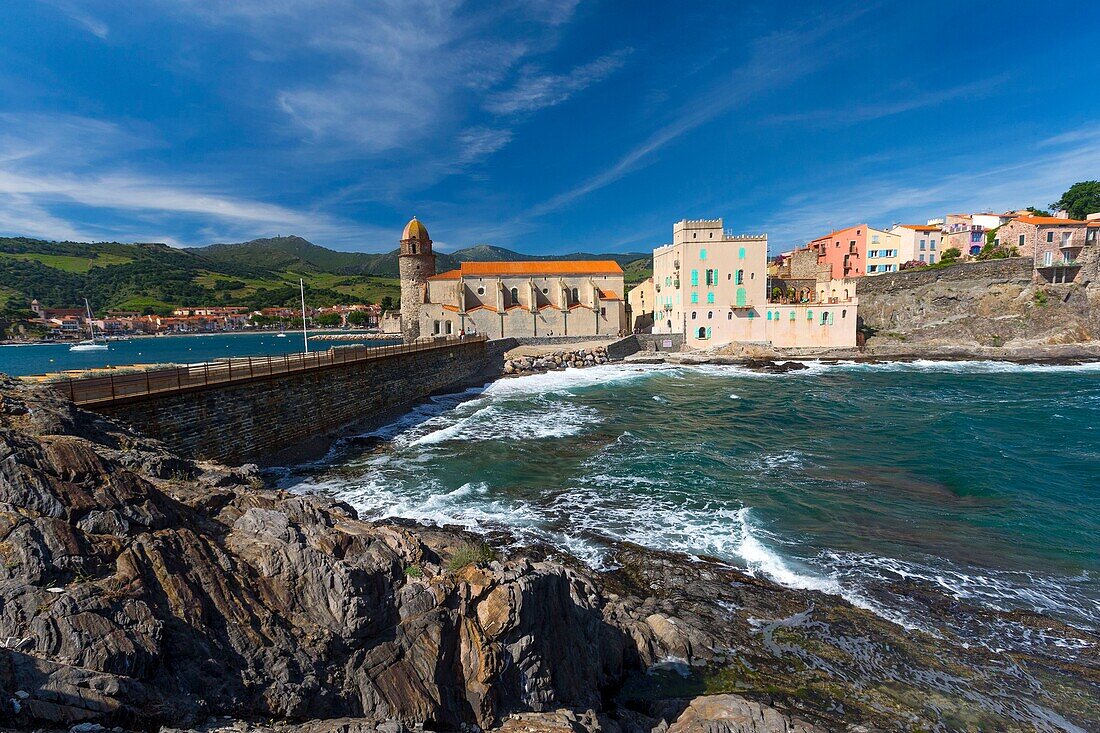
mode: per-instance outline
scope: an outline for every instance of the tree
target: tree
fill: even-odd
[[[383,310],[394,310],[394,302],[392,296],[386,295],[381,300],[381,306]]]
[[[956,261],[961,257],[962,253],[960,249],[952,247],[947,249],[942,253],[940,262],[944,264],[952,263]]]
[[[1050,204],[1051,208],[1057,210],[1065,209],[1069,217],[1073,219],[1083,220],[1088,214],[1100,212],[1100,181],[1094,181],[1076,182],[1064,193],[1058,201]]]
[[[314,320],[318,326],[327,327],[339,326],[343,322],[340,314],[333,312],[318,315]]]
[[[347,320],[349,325],[358,326],[362,326],[367,324],[369,319],[369,314],[365,311],[353,311],[348,314]]]
[[[1035,216],[1049,217],[1052,216],[1052,212],[1045,210],[1040,209],[1030,206],[1025,209],[1032,215]]]

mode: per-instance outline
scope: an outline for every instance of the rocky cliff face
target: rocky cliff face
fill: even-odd
[[[915,344],[937,344],[959,346],[1021,348],[1084,343],[1100,340],[1100,252],[1096,246],[1085,249],[1081,259],[1085,262],[1073,284],[1033,283],[1028,275],[994,275],[978,272],[971,279],[957,278],[950,268],[936,271],[916,271],[928,277],[916,279],[914,287],[860,293],[859,312],[863,322],[875,333],[867,343],[871,350],[897,348]],[[966,272],[969,265],[961,265],[959,272]]]
[[[255,471],[185,461],[116,423],[74,408],[50,390],[33,390],[2,377],[0,406],[0,723],[21,727],[87,725],[225,729],[213,716],[232,716],[240,727],[309,732],[473,728],[639,733],[658,730],[792,732],[949,727],[1031,729],[1035,720],[1072,719],[1097,724],[1097,665],[1069,669],[1045,659],[1006,660],[953,642],[911,633],[829,596],[791,592],[714,563],[621,547],[616,572],[599,575],[537,548],[503,557],[470,534],[438,528],[360,521],[350,507],[329,500],[266,490]]]

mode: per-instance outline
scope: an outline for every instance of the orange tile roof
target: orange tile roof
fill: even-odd
[[[462,272],[458,269],[454,269],[429,277],[428,280],[456,280],[460,278]]]
[[[600,298],[606,300],[619,300],[620,298],[614,291],[604,290],[600,289]]]
[[[910,229],[918,231],[940,231],[941,227],[936,225],[928,225],[906,224],[900,224],[901,227]]]
[[[459,308],[456,306],[451,305],[447,304],[442,305],[442,307],[446,310],[453,312],[459,312]]]
[[[617,262],[610,260],[561,260],[555,261],[542,261],[494,262],[461,262],[461,276],[482,276],[515,275],[526,276],[579,274],[602,275],[620,275],[624,272]]]
[[[1034,216],[1021,216],[1014,219],[1023,223],[1035,225],[1060,225],[1083,224],[1088,223],[1082,220],[1076,220],[1056,217]]]
[[[1089,220],[1085,223],[1089,227],[1100,227],[1100,220]]]

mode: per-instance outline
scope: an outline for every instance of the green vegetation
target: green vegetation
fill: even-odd
[[[1044,290],[1039,289],[1035,291],[1033,298],[1035,305],[1039,307],[1045,307],[1049,302],[1049,298],[1048,293]]]
[[[1043,209],[1039,209],[1035,207],[1030,206],[1025,209],[1032,215],[1035,216],[1041,216],[1048,217],[1052,215],[1052,212]]]
[[[652,257],[646,257],[630,261],[623,265],[625,286],[628,290],[648,278],[652,276]]]
[[[407,577],[414,578],[419,578],[423,577],[423,571],[421,567],[417,565],[412,565],[405,568],[404,572]]]
[[[941,264],[951,264],[957,261],[962,255],[962,253],[960,249],[952,247],[945,250],[942,253],[940,261]]]
[[[1076,182],[1062,195],[1060,199],[1049,206],[1053,209],[1058,210],[1065,209],[1070,218],[1081,220],[1085,219],[1088,214],[1100,212],[1100,181],[1093,181]]]
[[[308,306],[380,302],[384,308],[393,309],[400,298],[396,250],[380,254],[338,252],[319,247],[299,237],[280,237],[235,244],[221,244],[183,250],[160,244],[50,242],[25,238],[0,238],[0,317],[13,322],[33,297],[47,307],[81,307],[86,296],[98,313],[114,310],[167,314],[177,306],[210,304],[245,307],[254,310],[266,307],[295,307],[299,298],[299,278],[305,281]],[[628,286],[650,276],[651,258],[640,253],[608,255],[580,254],[532,257],[486,244],[446,254],[437,252],[437,268],[441,271],[458,266],[459,261],[541,259],[614,259],[625,267]]]
[[[454,572],[462,569],[472,564],[486,563],[496,559],[496,552],[488,545],[483,542],[469,544],[465,544],[456,549],[447,566],[448,570]]]
[[[982,261],[986,260],[1001,259],[1018,256],[1018,251],[1016,247],[1009,247],[995,245],[992,241],[987,239],[987,243],[975,257],[975,260]]]

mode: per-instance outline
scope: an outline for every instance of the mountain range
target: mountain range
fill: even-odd
[[[316,304],[379,302],[386,297],[398,301],[398,250],[382,253],[339,252],[316,245],[297,235],[182,249],[154,243],[95,243],[55,242],[25,238],[0,238],[0,302],[8,313],[23,311],[33,297],[47,307],[78,307],[87,296],[97,311],[114,310],[164,312],[181,305],[210,304],[239,305],[255,308],[293,304],[298,296],[298,278],[305,280],[307,301]],[[652,257],[644,253],[613,254],[527,255],[500,247],[482,244],[448,253],[437,252],[437,271],[455,268],[462,261],[596,259],[612,259],[622,264],[630,286],[650,275]]]

